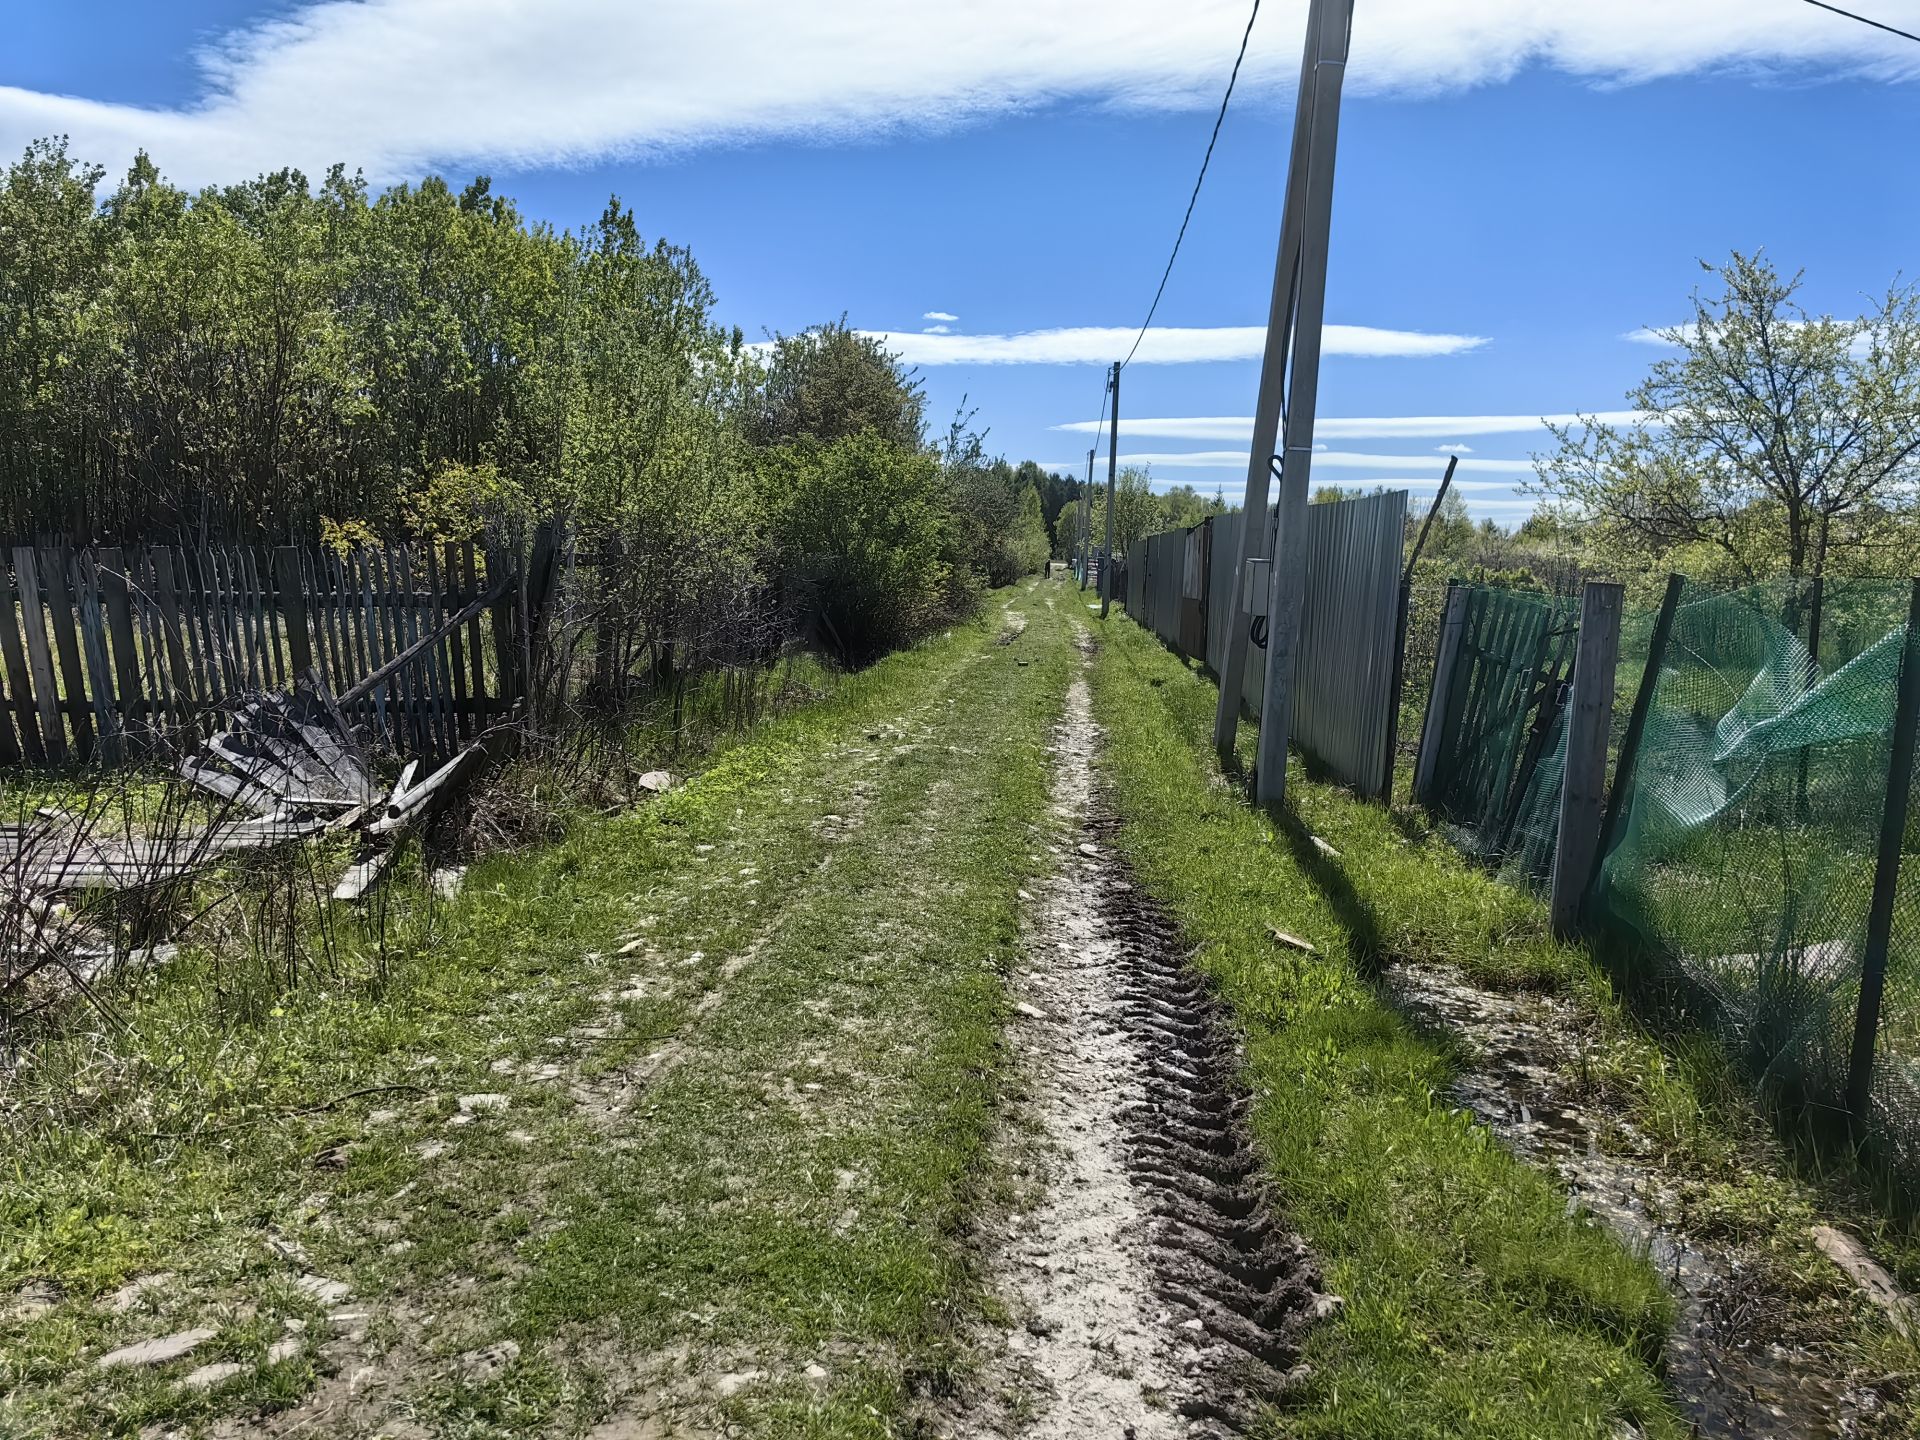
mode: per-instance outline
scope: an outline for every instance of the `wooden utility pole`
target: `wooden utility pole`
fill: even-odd
[[[1097,444],[1089,449],[1087,464],[1087,478],[1082,490],[1077,507],[1079,524],[1080,590],[1086,591],[1090,570],[1091,499]]]
[[[1349,16],[1352,0],[1310,0],[1310,5],[1283,210],[1243,505],[1240,544],[1230,587],[1214,744],[1224,763],[1233,754],[1243,687],[1243,674],[1250,643],[1250,615],[1245,602],[1245,585],[1253,562],[1268,558],[1268,498],[1270,478],[1285,401],[1286,372],[1296,299],[1309,151],[1313,134],[1314,104],[1320,36],[1328,15]]]
[[[1342,86],[1351,33],[1352,0],[1324,0],[1313,86],[1310,148],[1304,198],[1289,397],[1286,415],[1267,640],[1265,680],[1255,788],[1256,803],[1277,808],[1285,798],[1287,756],[1306,567],[1306,525],[1323,324],[1335,158]]]
[[[1111,405],[1109,471],[1106,495],[1105,540],[1101,571],[1101,619],[1107,619],[1112,595],[1114,516],[1117,473],[1117,447],[1118,439],[1120,362],[1114,362],[1109,380]]]

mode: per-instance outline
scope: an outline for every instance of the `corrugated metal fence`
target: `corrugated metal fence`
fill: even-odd
[[[1364,795],[1385,795],[1390,787],[1394,725],[1397,713],[1401,568],[1407,509],[1406,491],[1392,492],[1308,507],[1308,563],[1292,730],[1299,748]],[[1181,654],[1203,659],[1217,672],[1224,658],[1228,618],[1239,610],[1232,592],[1243,517],[1219,515],[1189,530],[1167,532],[1138,542],[1127,555],[1126,600],[1129,614]],[[1244,701],[1257,715],[1264,695],[1264,656],[1259,648],[1250,653],[1243,684]]]

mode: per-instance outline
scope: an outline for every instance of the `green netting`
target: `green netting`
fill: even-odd
[[[1589,904],[1591,917],[1643,938],[1650,963],[1678,970],[1728,1044],[1779,1091],[1815,1106],[1843,1107],[1859,991],[1860,970],[1888,772],[1908,587],[1897,582],[1830,583],[1821,602],[1820,658],[1809,652],[1816,603],[1802,586],[1774,585],[1721,594],[1684,593],[1654,688],[1619,823]],[[1911,1127],[1920,1123],[1920,905],[1920,869],[1909,857],[1902,874],[1875,1073],[1876,1127],[1902,1157],[1913,1154]]]
[[[1509,862],[1519,873],[1546,873],[1551,861],[1552,817],[1542,817],[1541,806],[1557,807],[1559,756],[1564,747],[1559,718],[1577,627],[1577,601],[1477,586],[1467,588],[1458,645],[1449,681],[1428,797],[1458,845],[1490,863]]]

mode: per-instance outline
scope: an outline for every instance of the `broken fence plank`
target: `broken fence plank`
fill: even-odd
[[[390,846],[374,852],[351,866],[331,893],[334,900],[344,902],[358,901],[380,880],[396,855],[397,847]]]

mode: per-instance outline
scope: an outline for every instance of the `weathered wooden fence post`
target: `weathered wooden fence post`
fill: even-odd
[[[63,547],[43,552],[40,581],[47,594],[61,670],[65,680],[65,710],[73,729],[76,753],[82,762],[93,759],[93,728],[76,623],[79,608],[75,602],[72,578],[74,563],[72,554]]]
[[[1449,579],[1423,725],[1411,795],[1415,803],[1430,807],[1444,726],[1444,718],[1463,631],[1468,588]]]
[[[291,546],[277,548],[274,554],[273,571],[280,612],[284,619],[288,642],[290,664],[294,677],[303,676],[312,668],[313,660],[299,552]]]
[[[1650,639],[1645,665],[1616,762],[1615,771],[1587,885],[1590,891],[1618,834],[1618,828],[1630,797],[1648,713],[1661,675],[1675,614],[1685,583],[1683,575],[1670,574]]]
[[[21,628],[9,612],[5,625],[0,623],[0,658],[4,659],[11,709],[19,731],[20,747],[28,764],[45,764],[48,757],[41,738],[33,695],[34,685],[21,638]],[[0,574],[0,601],[4,599],[7,612],[13,611],[14,586],[5,574]]]
[[[1624,590],[1620,584],[1588,581],[1584,586],[1570,702],[1566,714],[1566,744],[1555,850],[1550,885],[1550,915],[1553,933],[1564,938],[1575,931],[1600,837]]]
[[[1871,1099],[1875,1053],[1913,769],[1916,732],[1920,727],[1920,577],[1913,580],[1904,639],[1897,700],[1861,975],[1847,1090],[1848,1108],[1857,1121],[1867,1119]]]
[[[97,570],[104,603],[118,691],[119,726],[123,735],[134,730],[144,718],[138,656],[136,651],[132,621],[130,584],[122,551],[117,547],[102,547],[96,551]]]
[[[63,764],[69,757],[35,552],[32,546],[19,546],[14,549],[14,567],[19,600],[20,624],[26,640],[28,662],[47,759],[54,764]]]

